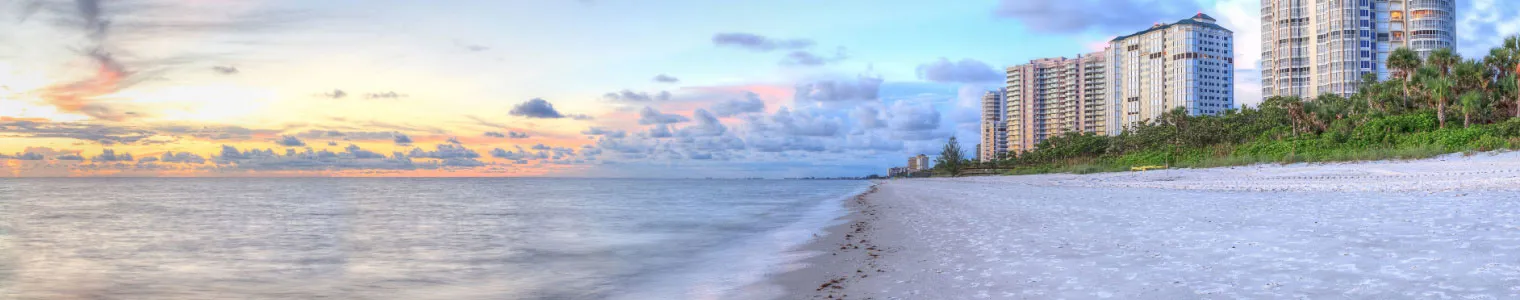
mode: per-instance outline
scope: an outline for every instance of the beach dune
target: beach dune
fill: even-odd
[[[1268,166],[1085,175],[1052,175],[880,181],[873,192],[848,203],[854,213],[805,250],[819,254],[806,261],[810,266],[780,277],[797,299],[1219,299],[1223,298],[1482,299],[1520,299],[1520,198],[1520,154],[1453,155],[1415,161]]]

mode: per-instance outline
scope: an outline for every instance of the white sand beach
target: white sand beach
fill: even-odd
[[[781,275],[777,281],[788,288],[792,299],[1303,299],[1520,299],[1520,153],[1445,156],[1414,161],[1278,165],[1080,175],[1010,176],[882,181],[873,192],[849,202],[853,214],[805,250],[815,254],[804,269]]]

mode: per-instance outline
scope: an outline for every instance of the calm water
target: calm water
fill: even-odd
[[[777,288],[763,284],[764,276],[786,269],[797,254],[788,252],[844,212],[839,200],[866,189],[867,182],[813,181],[499,179],[0,179],[0,299],[687,299],[727,299],[776,297]]]

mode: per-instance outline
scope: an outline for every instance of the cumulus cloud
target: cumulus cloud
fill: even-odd
[[[690,121],[690,119],[684,116],[673,114],[664,114],[653,108],[646,106],[640,112],[639,124],[643,125],[666,124],[681,123]]]
[[[894,137],[904,140],[923,140],[939,138],[945,135],[935,131],[940,128],[941,120],[939,111],[932,105],[927,103],[917,103],[897,102],[890,107],[891,115],[886,126],[893,131]]]
[[[1466,57],[1485,57],[1491,49],[1500,46],[1504,38],[1520,34],[1520,2],[1509,0],[1457,0],[1457,32],[1456,32],[1458,52]]]
[[[601,127],[591,127],[581,132],[583,134],[593,136],[606,136],[615,138],[619,138],[623,137],[627,135],[627,131],[617,130],[611,130]]]
[[[667,91],[662,91],[655,94],[635,92],[626,89],[621,91],[603,94],[603,98],[610,101],[637,102],[669,101],[672,97],[672,94]]]
[[[994,12],[996,16],[1016,19],[1030,30],[1047,33],[1075,33],[1094,30],[1107,34],[1134,31],[1146,28],[1157,22],[1171,22],[1191,16],[1194,12],[1201,11],[1199,4],[1194,1],[1148,0],[1000,0]]]
[[[725,100],[714,104],[711,107],[713,113],[721,117],[728,117],[742,114],[763,112],[765,108],[765,103],[761,100],[757,94],[750,92],[745,92],[741,98]]]
[[[94,142],[106,145],[139,143],[160,134],[157,130],[121,125],[109,125],[105,123],[85,122],[55,122],[22,120],[0,121],[0,134],[5,134],[16,137],[51,138],[66,138]]]
[[[1004,80],[1004,73],[998,71],[986,63],[971,59],[963,59],[953,62],[945,58],[941,58],[936,61],[919,65],[917,69],[918,78],[935,82],[969,83],[988,82],[995,82]]]
[[[795,96],[798,100],[822,102],[843,102],[877,100],[880,88],[883,81],[879,78],[860,76],[853,80],[825,80],[796,85]]]
[[[505,138],[508,137],[504,134],[499,132],[486,132],[482,135],[489,137],[501,138]]]
[[[178,163],[201,164],[208,162],[203,156],[187,152],[177,152],[169,151],[160,155],[157,159],[157,161],[169,163]]]
[[[647,137],[654,138],[667,138],[675,136],[667,124],[657,124],[651,127],[645,134]]]
[[[653,78],[653,81],[660,83],[677,83],[680,81],[678,78],[664,74],[659,74]]]
[[[400,145],[409,145],[413,143],[413,140],[409,136],[402,134],[396,134],[393,139],[394,143]]]
[[[453,159],[458,158],[479,158],[480,156],[477,152],[456,144],[437,144],[434,151],[424,150],[420,148],[413,148],[407,155],[413,158]]]
[[[755,51],[766,52],[781,49],[798,49],[807,48],[813,45],[813,41],[805,39],[774,39],[759,35],[750,33],[719,33],[712,36],[712,41],[715,45],[722,46],[730,46]]]
[[[306,143],[295,136],[285,135],[278,139],[276,143],[282,146],[289,147],[302,147],[306,146]]]
[[[104,149],[100,155],[95,156],[91,158],[91,161],[98,162],[129,162],[134,161],[132,154],[128,153],[124,153],[118,154],[112,149]]]
[[[681,128],[678,132],[680,136],[687,137],[704,137],[721,136],[727,131],[727,127],[720,123],[716,116],[703,109],[698,109],[692,113],[692,118],[696,120],[696,124]]]
[[[587,115],[575,114],[563,114],[554,108],[553,105],[546,100],[539,98],[534,98],[517,105],[509,112],[510,115],[528,118],[539,118],[548,119],[569,118],[577,120],[589,120],[593,118]]]

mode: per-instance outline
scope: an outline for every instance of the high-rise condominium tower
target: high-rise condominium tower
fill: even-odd
[[[1262,0],[1262,56],[1263,96],[1297,96],[1307,99],[1323,94],[1348,96],[1356,91],[1363,74],[1378,74],[1380,79],[1388,79],[1387,56],[1394,49],[1407,46],[1424,57],[1437,48],[1455,48],[1455,0]]]
[[[1006,112],[1007,140],[1005,151],[1020,153],[1030,150],[1037,144],[1051,137],[1071,132],[1102,132],[1107,108],[1104,102],[1105,82],[1105,57],[1100,53],[1084,54],[1071,59],[1062,57],[1037,59],[1028,63],[1007,68]]]
[[[1212,17],[1199,13],[1193,17],[1169,24],[1158,24],[1149,29],[1113,39],[1104,54],[1108,62],[1107,75],[1108,82],[1105,103],[1109,106],[1107,127],[1102,129],[1112,136],[1136,124],[1150,120],[1179,107],[1191,115],[1223,113],[1234,106],[1232,82],[1234,76],[1233,43],[1233,32],[1217,24]]]
[[[998,158],[999,154],[1007,151],[1007,127],[1005,122],[1006,108],[1004,94],[1000,88],[999,90],[989,91],[982,98],[983,107],[981,129],[981,142],[977,150],[979,161],[988,162]]]

